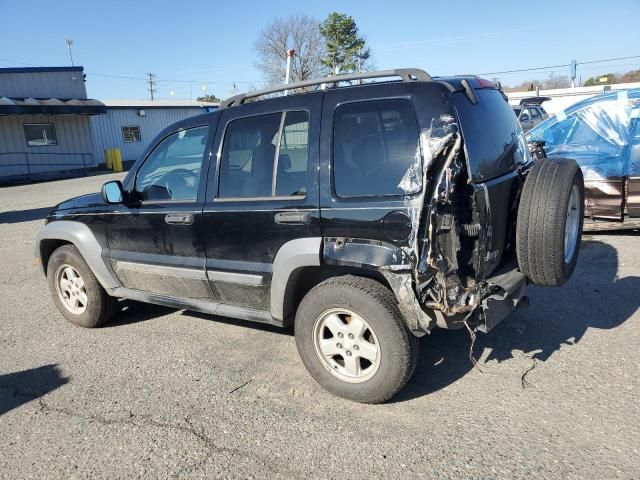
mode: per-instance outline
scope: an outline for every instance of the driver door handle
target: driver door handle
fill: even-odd
[[[172,225],[192,225],[194,222],[194,218],[193,214],[187,213],[189,214],[180,213],[182,214],[167,214],[165,217],[165,223]]]

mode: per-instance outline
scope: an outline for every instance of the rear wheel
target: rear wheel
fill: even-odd
[[[519,267],[523,273],[532,283],[542,286],[561,286],[570,278],[575,268],[580,247],[584,213],[584,183],[581,171],[575,160],[565,159],[546,159],[537,162],[527,176],[522,193],[518,211],[516,244]]]
[[[375,280],[351,276],[343,276],[327,280],[314,287],[303,299],[296,314],[295,333],[297,348],[304,364],[314,379],[324,388],[334,394],[352,400],[365,403],[378,403],[386,401],[398,393],[411,377],[417,363],[418,347],[417,339],[408,330],[397,308],[395,298],[389,290]]]
[[[55,250],[50,256],[47,267],[47,279],[50,292],[57,308],[67,320],[76,325],[88,328],[97,327],[105,323],[113,317],[117,308],[117,299],[108,295],[100,284],[76,247],[72,245],[65,245]]]

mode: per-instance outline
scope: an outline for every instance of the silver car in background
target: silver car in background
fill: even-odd
[[[548,118],[549,116],[541,104],[551,98],[549,97],[538,97],[531,97],[523,98],[518,106],[513,106],[514,111],[520,122],[525,133],[532,128]]]

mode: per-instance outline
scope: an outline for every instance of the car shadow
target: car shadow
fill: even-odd
[[[46,218],[47,214],[51,209],[51,207],[44,207],[35,209],[0,212],[0,224],[10,224],[26,222],[42,219]]]
[[[578,343],[589,328],[606,330],[616,328],[632,316],[640,306],[640,276],[617,278],[618,258],[615,248],[595,239],[583,239],[578,267],[571,280],[562,288],[531,287],[527,293],[531,300],[530,309],[516,311],[486,335],[479,334],[474,345],[474,358],[483,358],[481,363],[502,362],[524,354],[544,363],[560,348]],[[401,393],[393,401],[400,402],[435,392],[457,381],[474,368],[469,358],[470,336],[465,329],[456,331],[438,330],[420,340],[421,353],[418,366],[412,379]]]
[[[119,300],[117,313],[112,320],[100,328],[111,328],[129,325],[154,319],[179,311],[179,309],[141,302],[126,299]]]
[[[216,321],[214,322],[241,327],[248,327],[254,330],[264,331],[270,333],[274,333],[282,335],[293,336],[294,332],[293,327],[282,328],[271,324],[254,322],[228,317],[217,316],[215,315],[190,311],[184,311],[184,315],[192,317]]]
[[[598,235],[591,234],[583,238],[579,262],[572,279],[562,288],[530,287],[527,293],[531,300],[530,309],[516,311],[487,334],[479,334],[474,345],[474,357],[484,363],[493,361],[502,362],[523,354],[544,363],[560,348],[578,343],[589,328],[606,330],[616,328],[630,318],[640,306],[640,276],[617,277],[618,257],[616,249],[608,244],[597,240]],[[465,376],[474,367],[469,358],[470,336],[466,329],[448,330],[437,329],[420,340],[421,351],[416,371],[409,383],[392,402],[400,402],[430,394],[444,388]],[[115,327],[148,320],[176,312],[178,309],[122,300],[122,310],[115,319],[102,328]],[[186,316],[279,334],[293,335],[293,328],[285,329],[274,326],[184,310]],[[620,235],[634,235],[632,231]]]
[[[69,382],[67,377],[62,376],[57,365],[52,364],[22,371],[0,375],[0,416],[22,405],[37,399]]]
[[[253,322],[227,317],[218,316],[210,314],[184,310],[179,309],[129,300],[120,300],[117,313],[113,320],[104,325],[102,328],[110,328],[123,326],[155,319],[167,315],[178,312],[184,316],[222,323],[229,325],[247,328],[292,336],[293,334],[293,328],[283,328],[268,324]]]

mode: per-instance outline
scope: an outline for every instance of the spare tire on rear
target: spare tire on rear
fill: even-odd
[[[582,172],[574,160],[553,158],[538,161],[528,173],[522,192],[518,211],[516,235],[516,243],[517,257],[520,270],[533,284],[543,286],[561,286],[569,280],[575,268],[580,247],[584,212],[584,184]]]

